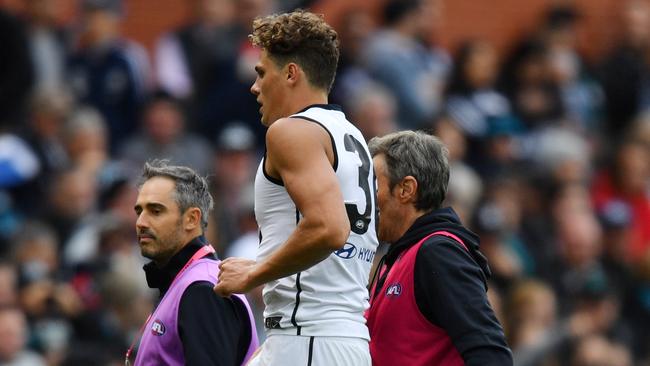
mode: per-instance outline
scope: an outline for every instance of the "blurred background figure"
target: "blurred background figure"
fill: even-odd
[[[522,212],[519,180],[513,176],[503,176],[486,182],[485,186],[484,199],[475,211],[474,226],[482,240],[482,249],[489,261],[493,274],[492,279],[497,286],[507,288],[508,284],[535,273],[537,265],[535,256],[522,237],[521,230]]]
[[[72,167],[77,168],[94,177],[98,174],[110,158],[108,129],[103,117],[94,107],[78,107],[69,117],[62,127],[61,136],[64,148],[67,155],[67,161],[66,168]]]
[[[647,94],[648,86],[649,66],[647,52],[650,45],[650,4],[642,0],[626,0],[620,14],[622,29],[622,33],[615,47],[604,57],[600,71],[600,78],[605,92],[606,116],[604,132],[607,136],[615,138],[620,136],[641,111],[648,109],[650,101]]]
[[[250,198],[244,194],[251,195],[251,191],[246,189],[253,180],[259,156],[256,146],[254,133],[244,124],[234,120],[226,126],[216,141],[216,150],[214,154],[214,170],[215,174],[211,187],[214,200],[214,207],[212,215],[214,225],[208,225],[208,239],[212,242],[220,256],[224,255],[233,241],[242,234],[237,224],[238,218],[250,210]]]
[[[509,123],[503,120],[514,118],[507,98],[495,89],[499,67],[499,61],[494,47],[486,41],[474,40],[462,44],[454,60],[455,67],[448,84],[446,113],[471,137],[476,138],[486,137],[487,133],[500,124]]]
[[[499,63],[495,49],[486,41],[474,40],[462,44],[454,60],[455,67],[448,84],[446,93],[447,99],[445,110],[448,117],[461,128],[468,141],[467,159],[480,169],[485,175],[508,169],[508,166],[495,166],[504,164],[509,165],[515,157],[510,154],[510,136],[518,133],[522,130],[517,119],[511,110],[510,103],[507,98],[495,89],[498,75]],[[490,156],[493,164],[489,164],[489,159],[484,158]]]
[[[24,121],[27,110],[27,105],[34,83],[34,72],[31,65],[28,37],[25,23],[13,14],[0,7],[0,43],[3,49],[3,55],[0,59],[0,124],[2,128],[18,125]]]
[[[78,100],[94,107],[103,115],[107,125],[110,149],[114,151],[118,143],[132,134],[135,130],[140,105],[146,95],[150,79],[147,54],[140,45],[122,36],[120,30],[120,23],[123,18],[123,5],[121,0],[83,0],[81,4],[82,24],[83,31],[77,41],[77,47],[68,64],[69,82]]]
[[[467,145],[467,139],[460,127],[448,118],[442,117],[436,123],[434,133],[448,148],[449,152],[450,178],[446,200],[448,205],[452,206],[463,222],[471,222],[471,217],[483,193],[483,183],[482,179],[472,167],[466,163]]]
[[[399,128],[420,128],[430,126],[436,115],[441,110],[444,87],[450,66],[449,56],[441,49],[432,47],[427,42],[431,36],[431,26],[439,22],[439,0],[392,0],[385,3],[382,12],[384,26],[368,40],[364,54],[365,64],[370,74],[395,94],[398,106],[397,118]]]
[[[13,257],[17,264],[19,273],[19,301],[28,318],[32,335],[29,344],[43,353],[48,362],[59,363],[65,356],[72,333],[72,326],[66,319],[75,319],[80,313],[82,309],[82,304],[75,290],[67,281],[69,277],[64,272],[59,270],[61,264],[59,260],[59,245],[55,232],[45,224],[36,222],[27,222],[17,236]]]
[[[550,74],[550,79],[558,88],[564,114],[562,123],[576,131],[584,133],[593,132],[599,125],[602,119],[603,103],[603,95],[602,88],[594,80],[578,48],[578,27],[582,16],[575,7],[568,3],[552,6],[547,10],[543,24],[537,36],[544,45]]]
[[[17,209],[28,215],[41,215],[43,208],[41,204],[46,198],[48,186],[53,174],[62,169],[68,164],[68,157],[62,139],[63,127],[73,107],[73,97],[64,87],[54,88],[42,88],[33,94],[31,106],[31,111],[28,123],[20,132],[36,156],[40,167],[38,174],[30,181],[11,191],[16,202],[21,202]]]
[[[613,343],[604,337],[595,335],[580,340],[575,348],[573,357],[570,366],[588,366],[592,365],[613,366],[629,366],[633,365],[631,356],[628,350],[623,346],[619,344]]]
[[[345,105],[350,114],[350,119],[361,132],[367,141],[376,136],[382,136],[386,134],[397,130],[396,113],[396,102],[394,96],[386,89],[377,83],[369,82],[350,92],[349,98]]]
[[[345,106],[349,103],[353,103],[355,99],[355,91],[367,88],[365,84],[372,83],[372,78],[365,67],[364,60],[364,54],[367,42],[375,30],[376,26],[372,16],[367,10],[360,8],[353,8],[341,16],[340,23],[336,29],[340,40],[340,48],[339,65],[337,70],[337,74],[330,96],[331,102]]]
[[[258,226],[255,219],[254,204],[254,185],[250,181],[245,188],[240,193],[239,201],[240,206],[236,221],[236,224],[239,234],[232,243],[227,246],[225,257],[237,257],[255,260],[257,257],[257,251],[259,244],[259,239]],[[264,304],[262,294],[263,286],[259,286],[246,294],[248,300],[254,315],[260,342],[263,342],[265,338],[263,310],[264,312]]]
[[[53,179],[46,205],[45,221],[51,225],[55,232],[60,243],[62,243],[60,250],[64,250],[67,241],[81,225],[83,221],[93,212],[97,193],[96,188],[96,179],[84,171],[78,168],[71,168],[61,172]]]
[[[630,236],[626,250],[628,260],[633,261],[643,258],[650,250],[650,207],[650,194],[648,188],[650,180],[650,157],[647,144],[631,137],[622,142],[615,150],[608,165],[595,177],[592,189],[593,202],[597,209],[602,209],[609,201],[619,199],[631,206],[633,214]]]
[[[67,61],[71,51],[71,32],[60,24],[61,0],[25,0],[24,18],[27,22],[30,53],[34,76],[34,86],[37,92],[44,89],[55,89],[64,87],[66,80],[65,70]]]
[[[143,108],[141,130],[138,134],[127,140],[119,150],[119,157],[137,167],[143,166],[146,161],[154,158],[170,160],[172,163],[189,166],[202,174],[206,174],[210,170],[211,160],[211,150],[208,142],[201,137],[186,131],[186,122],[180,104],[170,95],[164,92],[158,92],[153,94]]]
[[[156,77],[161,88],[177,98],[187,100],[191,100],[189,105],[195,108],[200,107],[211,87],[224,77],[222,68],[227,64],[233,62],[237,51],[237,45],[234,38],[235,0],[189,0],[188,4],[191,16],[186,25],[161,37],[157,42],[155,63]]]
[[[47,365],[46,361],[36,353],[25,348],[28,336],[28,330],[25,316],[19,308],[5,305],[0,307],[0,337],[3,341],[0,344],[0,365],[7,366],[43,366]]]
[[[258,52],[249,45],[247,38],[254,17],[272,12],[274,7],[271,0],[250,0],[244,1],[222,0],[193,0],[188,2],[190,9],[191,17],[189,21],[178,29],[162,36],[157,42],[155,53],[156,77],[161,88],[185,103],[190,130],[199,132],[209,139],[216,138],[229,120],[239,120],[244,122],[255,131],[259,143],[263,142],[263,130],[260,125],[255,98],[248,90],[256,77],[252,70]]]

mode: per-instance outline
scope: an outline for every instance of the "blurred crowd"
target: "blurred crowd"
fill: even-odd
[[[617,46],[595,61],[582,57],[576,31],[583,19],[579,9],[566,5],[549,6],[532,33],[525,34],[502,55],[488,39],[468,39],[455,50],[447,50],[432,42],[440,21],[442,0],[386,0],[377,14],[359,8],[346,12],[334,25],[341,39],[341,61],[330,101],[341,105],[367,139],[399,129],[422,129],[438,135],[449,147],[451,168],[448,202],[480,237],[493,274],[489,294],[513,350],[516,365],[620,366],[650,365],[650,2],[627,0],[622,7],[623,27]],[[264,130],[259,122],[258,105],[249,90],[256,76],[253,68],[259,53],[246,39],[253,17],[310,5],[310,1],[254,0],[187,0],[191,16],[181,27],[164,30],[150,51],[121,33],[125,5],[117,0],[79,0],[79,17],[69,24],[59,23],[54,0],[25,0],[22,12],[0,8],[0,253],[0,365],[118,365],[155,301],[155,293],[147,287],[135,238],[133,207],[142,163],[155,157],[190,166],[210,178],[215,199],[208,236],[221,256],[255,257],[258,239],[252,200],[253,175],[264,149]],[[262,303],[257,292],[250,297],[259,317]]]

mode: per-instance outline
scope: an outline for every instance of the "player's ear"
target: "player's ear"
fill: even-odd
[[[418,183],[416,179],[412,176],[405,176],[402,180],[398,185],[398,192],[397,192],[400,202],[404,203],[415,202],[417,199],[417,191]]]
[[[295,84],[298,80],[300,72],[300,69],[298,65],[292,62],[291,62],[287,64],[286,69],[286,74],[287,82],[288,80],[291,84]]]

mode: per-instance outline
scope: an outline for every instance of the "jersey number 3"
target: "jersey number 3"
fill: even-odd
[[[349,152],[357,153],[362,163],[358,170],[359,179],[358,180],[359,187],[364,191],[366,204],[363,213],[358,212],[358,206],[354,203],[347,203],[345,204],[348,217],[350,221],[351,231],[357,234],[364,234],[368,229],[372,215],[372,202],[376,202],[376,190],[371,191],[369,183],[369,178],[371,170],[371,160],[362,143],[349,134],[345,134],[344,139],[345,149]],[[371,192],[373,197],[371,200]]]

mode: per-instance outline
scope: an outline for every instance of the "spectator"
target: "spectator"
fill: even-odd
[[[362,96],[364,91],[372,90],[375,85],[366,85],[372,82],[371,77],[364,66],[364,54],[365,46],[371,36],[375,30],[374,22],[371,15],[367,10],[359,8],[353,8],[343,14],[341,18],[340,23],[336,28],[340,41],[340,55],[337,76],[335,80],[330,94],[332,103],[339,104],[345,106],[349,103],[353,105],[355,97]]]
[[[144,107],[141,132],[126,141],[119,150],[120,157],[135,166],[141,166],[148,160],[153,158],[166,159],[176,164],[188,165],[202,174],[206,174],[210,167],[210,148],[207,142],[198,136],[186,131],[186,122],[179,103],[171,96],[163,92],[155,93]]]
[[[94,177],[90,176],[85,172],[77,168],[69,168],[57,174],[53,179],[50,188],[46,205],[45,221],[51,225],[57,234],[59,241],[62,245],[60,250],[64,250],[66,242],[81,225],[84,219],[93,212],[97,198],[96,181]]]
[[[603,131],[604,136],[616,138],[621,137],[621,133],[626,130],[637,114],[650,106],[647,89],[650,87],[647,82],[650,70],[647,61],[647,50],[650,45],[650,6],[647,2],[640,0],[627,0],[622,8],[621,21],[623,28],[623,33],[620,40],[614,44],[618,45],[606,55],[601,65],[600,74],[605,94],[606,112],[606,119]]]
[[[246,5],[232,0],[194,0],[189,3],[192,8],[192,16],[189,22],[176,31],[164,35],[159,41],[156,48],[157,75],[162,88],[171,94],[186,101],[189,112],[190,129],[201,133],[211,139],[219,135],[228,122],[235,119],[242,121],[255,131],[259,143],[263,142],[264,130],[260,127],[255,98],[250,93],[249,88],[255,77],[248,68],[245,72],[241,70],[253,65],[252,60],[257,58],[257,51],[252,52],[246,37],[250,30],[250,22],[243,33],[237,20],[244,21],[252,9],[242,12],[240,8]],[[262,1],[254,4],[258,11],[270,11],[268,2]]]
[[[559,317],[557,303],[557,298],[551,287],[543,281],[535,280],[525,280],[516,283],[511,292],[508,304],[509,333],[516,365],[527,366],[557,364],[565,364],[569,362],[566,357],[572,345],[590,337],[602,335],[604,328],[615,315],[608,306],[582,307],[564,318]]]
[[[394,92],[398,103],[398,124],[400,128],[424,128],[430,126],[442,106],[442,96],[450,64],[449,56],[442,49],[431,48],[421,40],[431,35],[422,32],[429,28],[429,23],[436,22],[438,0],[390,0],[382,8],[384,26],[369,39],[364,54],[364,61],[370,75]]]
[[[499,61],[494,47],[486,41],[474,40],[462,44],[454,61],[455,67],[450,79],[447,90],[447,101],[446,110],[449,115],[463,130],[470,138],[480,138],[485,136],[498,125],[508,123],[503,120],[514,119],[507,98],[495,89]]]
[[[529,130],[544,126],[557,124],[565,114],[559,86],[552,80],[548,61],[548,51],[545,44],[535,39],[528,39],[515,46],[511,55],[507,58],[502,70],[501,81],[501,89],[505,92],[513,107],[515,114]]]
[[[458,214],[462,222],[470,222],[477,204],[482,195],[483,189],[483,182],[481,178],[474,169],[465,163],[467,148],[467,138],[459,126],[447,118],[443,117],[436,122],[435,127],[435,134],[445,145],[449,149],[450,180],[446,200],[446,204],[454,209]]]
[[[507,285],[515,282],[519,279],[532,274],[536,271],[538,264],[527,242],[524,241],[521,232],[522,211],[521,202],[521,181],[515,177],[503,176],[487,182],[483,202],[477,209],[475,213],[475,229],[482,239],[481,248],[489,261],[493,276],[493,282],[503,288],[507,288]]]
[[[28,331],[25,316],[19,308],[4,305],[0,307],[0,339],[3,339],[0,343],[0,365],[5,366],[43,366],[47,365],[46,361],[36,353],[25,348],[28,335]]]
[[[28,181],[11,190],[13,199],[19,204],[17,208],[21,213],[33,216],[43,215],[43,207],[42,203],[46,198],[48,186],[53,175],[68,164],[68,157],[61,138],[62,131],[73,103],[72,96],[63,88],[57,89],[41,89],[36,92],[33,97],[29,123],[21,135],[35,154],[40,168],[37,175],[33,177]]]
[[[135,131],[140,106],[148,87],[148,62],[143,49],[134,42],[120,36],[120,23],[122,15],[122,7],[121,0],[84,0],[82,9],[83,21],[83,32],[80,38],[78,48],[71,58],[68,67],[71,88],[80,102],[93,106],[100,112],[107,124],[110,150],[115,152],[118,142],[129,136]]]
[[[613,199],[620,199],[632,207],[633,217],[631,232],[631,237],[626,250],[628,261],[634,261],[644,257],[650,250],[650,226],[646,224],[650,221],[650,197],[648,193],[648,183],[650,179],[650,157],[645,144],[632,138],[624,141],[619,145],[607,167],[598,173],[594,180],[592,188],[592,197],[596,209],[600,209]]]
[[[61,7],[56,0],[25,0],[25,17],[28,24],[28,30],[29,46],[35,81],[35,90],[62,88],[65,84],[65,77],[66,63],[71,51],[71,35],[65,28],[60,25],[60,13]]]
[[[570,366],[589,366],[593,365],[610,366],[633,366],[631,355],[628,350],[622,345],[611,342],[602,336],[595,335],[581,339],[576,346],[573,355]]]
[[[33,335],[32,342],[45,356],[48,361],[55,364],[61,361],[65,356],[68,344],[72,336],[72,325],[70,321],[76,318],[82,311],[82,304],[73,287],[65,281],[64,271],[60,270],[57,239],[54,232],[46,225],[36,222],[27,222],[15,241],[14,259],[19,269],[20,303],[28,317]]]
[[[19,303],[17,301],[18,277],[17,270],[15,265],[12,261],[6,260],[0,260],[0,307],[9,306],[15,306]]]
[[[244,190],[242,190],[239,199],[241,208],[238,213],[237,218],[238,233],[242,233],[227,247],[226,257],[239,257],[252,260],[256,260],[259,243],[259,235],[257,223],[255,219],[254,204],[254,188],[253,184],[248,184]],[[264,286],[259,286],[245,294],[251,306],[257,328],[258,337],[261,343],[265,340],[264,316],[263,315],[264,307],[262,291]]]
[[[212,231],[209,235],[213,238],[218,253],[225,254],[229,244],[242,234],[237,227],[236,218],[240,215],[244,201],[240,200],[248,183],[252,181],[255,173],[257,155],[254,134],[246,125],[235,121],[227,125],[216,140],[216,151],[214,155],[214,166],[215,178],[211,189],[215,198],[215,205],[212,217],[216,225],[211,225],[216,232]]]
[[[30,93],[33,87],[34,79],[34,74],[31,66],[27,34],[24,23],[4,9],[0,9],[0,41],[3,51],[3,55],[0,59],[0,127],[16,126],[23,122],[26,116],[26,110]]]
[[[202,105],[200,101],[204,99],[209,89],[223,77],[222,71],[223,65],[232,62],[235,56],[237,46],[234,37],[234,0],[190,0],[191,17],[188,24],[173,32],[163,35],[157,42],[155,54],[156,77],[161,88],[175,97],[181,99],[192,99],[196,102],[189,104],[194,107]]]
[[[397,130],[396,113],[396,102],[394,96],[386,89],[382,86],[374,82],[369,82],[363,86],[350,91],[349,99],[346,105],[350,113],[351,120],[354,124],[362,133],[367,142],[374,137],[384,135]]]
[[[604,97],[601,87],[592,78],[585,62],[578,51],[577,42],[577,30],[581,16],[575,7],[568,5],[555,5],[548,10],[545,16],[545,20],[539,35],[547,50],[547,60],[550,73],[550,78],[558,87],[565,114],[563,123],[576,131],[587,134],[599,127],[602,116]]]

